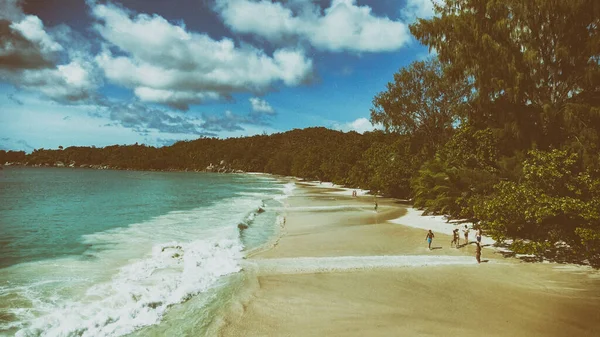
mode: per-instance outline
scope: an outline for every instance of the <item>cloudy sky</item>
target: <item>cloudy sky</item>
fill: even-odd
[[[417,18],[433,15],[430,0],[109,0],[0,0],[0,149],[31,150],[38,148],[143,143],[155,146],[168,145],[178,140],[202,137],[235,137],[317,126],[362,132],[373,128],[368,119],[373,96],[382,91],[398,69],[428,56],[428,50],[411,36],[407,26]]]

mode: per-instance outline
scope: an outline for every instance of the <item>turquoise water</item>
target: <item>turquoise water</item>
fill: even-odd
[[[201,326],[208,324],[212,317],[209,309],[221,293],[228,293],[227,284],[240,269],[239,262],[247,250],[260,246],[275,234],[281,203],[292,187],[269,177],[260,175],[225,175],[205,173],[178,173],[39,168],[8,168],[0,172],[0,334],[23,336],[57,335],[72,336],[118,336],[159,325],[171,310],[182,310],[181,303],[193,302],[194,317],[201,317],[204,321],[194,323]]]

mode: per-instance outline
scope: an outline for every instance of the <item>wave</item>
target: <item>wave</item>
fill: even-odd
[[[295,183],[291,182],[284,185],[283,190],[284,194],[290,196],[288,195],[292,195],[295,188]]]
[[[238,192],[238,195],[242,196],[259,198],[264,200],[268,199],[272,199],[281,203],[283,203],[285,199],[292,195],[295,188],[295,183],[291,182],[278,187],[262,187],[253,189],[248,192]],[[273,194],[272,191],[278,191],[282,194]]]
[[[224,200],[214,206],[186,211],[174,211],[146,222],[84,236],[81,241],[90,246],[84,257],[80,256],[34,262],[11,267],[10,277],[18,275],[23,283],[0,289],[0,301],[5,296],[18,296],[23,306],[3,310],[2,315],[11,314],[10,322],[0,325],[0,330],[19,329],[15,336],[119,336],[130,333],[142,327],[159,323],[170,307],[217,286],[223,277],[240,271],[245,248],[238,225],[250,226],[265,205],[263,200],[248,195]]]
[[[422,255],[387,255],[385,256],[348,256],[326,257],[309,257],[266,259],[258,259],[251,261],[245,261],[245,267],[257,269],[263,274],[293,274],[314,273],[337,272],[384,268],[415,267],[420,267],[444,265],[478,265],[473,257],[467,256],[452,256],[440,255],[436,256]]]
[[[158,323],[169,307],[187,300],[192,296],[205,291],[215,284],[220,277],[240,271],[239,261],[242,256],[241,252],[243,248],[239,240],[198,240],[187,243],[173,242],[154,246],[151,256],[121,268],[118,274],[109,282],[92,286],[79,301],[66,303],[33,320],[28,327],[17,332],[16,336],[37,336],[41,335],[60,336],[120,336],[134,331],[141,327]]]
[[[317,212],[324,211],[322,212],[344,211],[351,210],[360,211],[369,210],[373,207],[365,205],[361,205],[349,204],[350,205],[345,205],[323,206],[306,206],[288,207],[288,211],[305,212]]]

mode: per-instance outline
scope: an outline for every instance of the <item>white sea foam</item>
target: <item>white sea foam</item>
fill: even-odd
[[[263,187],[257,188],[248,192],[239,192],[238,195],[242,196],[258,198],[265,200],[266,199],[272,199],[281,202],[286,199],[291,195],[292,195],[296,185],[292,182],[286,184],[275,187]],[[272,191],[278,191],[283,194],[273,194]]]
[[[222,239],[217,241],[211,240],[200,240],[187,243],[174,242],[154,246],[151,256],[121,268],[120,272],[109,282],[92,286],[79,301],[62,303],[35,320],[26,328],[17,332],[17,336],[35,336],[39,335],[58,336],[120,336],[131,332],[140,327],[155,324],[160,321],[166,310],[172,305],[182,302],[214,285],[220,277],[241,270],[238,263],[243,248],[239,240]]]
[[[254,189],[254,190],[267,191],[280,191],[284,189],[280,187],[259,187]]]
[[[252,223],[259,207],[264,207],[263,201],[253,197],[245,196],[225,200],[214,206],[186,211],[175,211],[146,222],[125,227],[92,234],[83,237],[83,242],[91,246],[86,254],[90,258],[70,257],[28,263],[11,267],[14,273],[9,274],[15,283],[0,289],[0,296],[8,295],[17,296],[26,304],[21,308],[14,308],[9,312],[20,319],[3,325],[0,329],[21,328],[15,336],[119,336],[130,333],[141,327],[158,323],[170,306],[184,301],[217,285],[223,276],[239,271],[244,247],[239,236],[238,223]]]
[[[259,199],[264,199],[268,197],[270,197],[270,195],[266,193],[254,192],[239,192],[238,195],[246,197],[251,197]]]
[[[342,185],[337,185],[331,182],[327,182],[303,181],[302,183],[310,186],[324,189],[323,193],[324,192],[330,194],[348,196],[352,196],[353,192],[356,192],[358,196],[364,196],[369,194],[371,191],[357,188],[349,188]]]
[[[295,184],[296,183],[290,182],[282,186],[281,192],[284,194],[275,196],[274,199],[284,204],[284,200],[288,198],[289,196],[293,195],[295,188]]]
[[[329,211],[352,210],[370,210],[373,208],[370,206],[365,206],[353,204],[346,205],[342,205],[320,206],[305,206],[289,207],[288,210],[293,211]]]
[[[285,183],[283,190],[284,194],[287,195],[292,195],[295,188],[295,183],[291,182],[290,182],[286,184]]]
[[[343,205],[321,206],[299,206],[273,207],[269,208],[274,211],[282,211],[307,212],[323,212],[348,211],[367,211],[372,212],[372,206],[367,206],[354,204],[352,205]]]
[[[465,256],[427,255],[398,255],[396,256],[349,256],[327,257],[306,257],[290,258],[268,259],[259,259],[248,261],[244,261],[244,265],[253,268],[257,268],[260,273],[267,274],[295,274],[325,272],[335,272],[382,268],[417,267],[448,265],[473,265],[478,264],[474,258]]]

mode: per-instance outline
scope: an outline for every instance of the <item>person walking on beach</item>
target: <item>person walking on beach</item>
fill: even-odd
[[[428,241],[428,246],[429,250],[431,250],[431,246],[432,240],[434,237],[433,231],[429,230],[426,236],[426,241]]]
[[[476,240],[479,245],[481,242],[482,232],[481,227],[478,226],[476,232]]]
[[[375,204],[374,209],[376,213],[378,209],[378,204],[376,200],[375,202]]]
[[[459,246],[459,236],[458,229],[454,229],[453,232],[453,240],[451,241],[450,248],[454,244],[457,249]]]
[[[465,225],[463,230],[465,241],[465,245],[468,245],[469,243],[468,237],[469,231],[468,227],[469,226]]]
[[[476,259],[478,263],[481,263],[481,246],[479,242],[477,242],[476,253]]]

